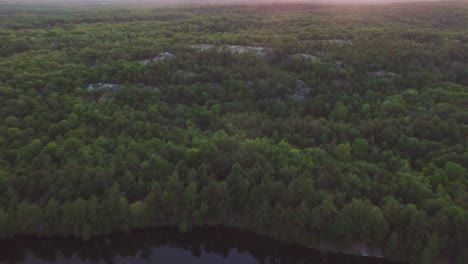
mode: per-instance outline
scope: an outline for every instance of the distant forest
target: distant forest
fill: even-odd
[[[189,231],[192,226],[206,224],[234,226],[311,247],[347,250],[354,242],[381,249],[386,258],[413,263],[432,263],[448,259],[454,263],[467,263],[468,253],[468,4],[454,3],[395,4],[386,6],[325,6],[321,5],[195,6],[138,8],[91,5],[73,7],[0,4],[0,238],[7,239],[17,234],[77,236],[87,240],[93,235],[153,226],[177,226],[181,232]]]

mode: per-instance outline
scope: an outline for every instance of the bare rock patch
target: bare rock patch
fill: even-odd
[[[393,72],[387,71],[380,70],[382,71],[380,71],[372,72],[371,75],[375,77],[395,77],[399,75]]]
[[[226,49],[231,52],[233,53],[240,54],[245,54],[251,52],[256,54],[260,56],[267,56],[268,52],[266,48],[262,47],[246,46],[235,45],[231,45],[217,46],[209,44],[195,44],[190,47],[198,51],[204,51],[208,50],[215,49],[219,51]]]
[[[297,101],[301,101],[305,100],[308,96],[312,94],[313,90],[311,87],[310,87],[304,82],[300,80],[296,80],[296,82],[294,92],[293,94],[289,96],[289,98]]]
[[[143,60],[139,62],[140,64],[147,65],[153,62],[158,62],[162,61],[176,57],[174,54],[167,52],[156,54],[158,55],[151,59],[149,59]]]
[[[310,60],[318,61],[321,60],[317,57],[313,55],[305,53],[298,53],[290,56],[293,58],[302,58]]]

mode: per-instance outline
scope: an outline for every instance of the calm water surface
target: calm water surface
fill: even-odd
[[[211,264],[224,263],[240,264],[261,263],[298,263],[375,264],[391,264],[392,262],[377,258],[351,256],[343,254],[323,253],[319,251],[285,243],[249,232],[231,228],[211,227],[197,227],[191,232],[181,235],[176,228],[157,228],[133,231],[127,234],[113,234],[106,236],[97,236],[86,242],[75,238],[43,238],[27,236],[19,236],[7,241],[0,241],[0,263],[24,263],[31,264],[54,263],[58,264],[105,263],[125,264],[170,263],[182,264],[203,263]]]

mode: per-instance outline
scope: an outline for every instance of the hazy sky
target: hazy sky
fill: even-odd
[[[25,3],[31,4],[48,3],[52,4],[54,3],[71,4],[69,3],[78,4],[88,4],[93,3],[100,4],[104,3],[111,4],[138,4],[147,3],[168,5],[173,4],[188,4],[186,3],[199,4],[205,3],[212,4],[228,4],[232,3],[253,4],[289,3],[309,3],[332,4],[376,4],[378,5],[383,4],[407,2],[432,2],[436,1],[441,2],[451,2],[455,1],[468,3],[468,0],[0,0],[0,3],[18,4]]]
[[[157,2],[168,3],[172,2],[175,3],[193,3],[216,2],[220,3],[239,2],[251,3],[260,2],[270,3],[277,2],[310,2],[333,3],[339,2],[344,3],[353,3],[360,2],[380,4],[384,3],[407,2],[424,2],[437,1],[441,2],[448,1],[454,1],[452,0],[0,0],[0,2],[8,2],[12,3],[17,2],[28,2],[32,3],[45,2],[81,2],[85,3],[96,2],[106,2],[110,3],[115,2],[148,2],[159,3]],[[461,1],[466,1],[468,5],[468,0],[458,0]]]

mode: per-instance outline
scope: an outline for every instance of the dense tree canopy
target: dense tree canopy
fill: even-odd
[[[468,255],[468,65],[468,8],[462,2],[442,5],[436,3],[364,7],[330,7],[307,5],[236,6],[196,6],[172,8],[127,8],[40,6],[0,6],[0,238],[8,238],[15,234],[74,235],[87,239],[94,234],[158,225],[176,225],[184,232],[196,224],[220,224],[237,226],[309,246],[332,245],[345,248],[356,242],[382,248],[386,256],[399,260],[427,263],[445,256],[464,264]],[[251,49],[246,52],[233,52],[229,45],[264,47],[266,55]],[[170,51],[175,57],[146,64],[139,62]],[[217,48],[197,49],[197,44],[211,44]],[[90,89],[100,82],[100,89]]]

